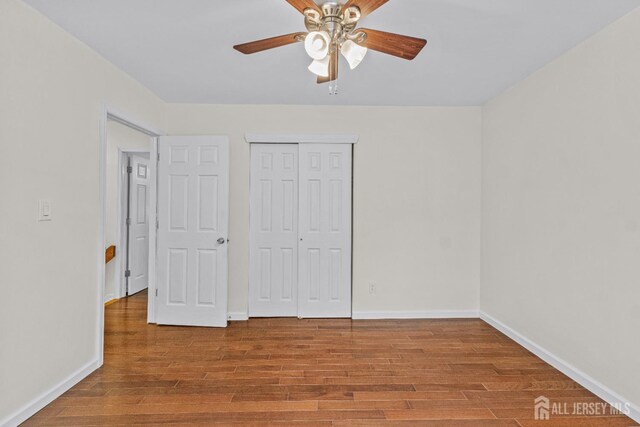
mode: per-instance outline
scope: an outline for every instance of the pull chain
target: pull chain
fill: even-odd
[[[336,54],[331,58],[337,62],[333,65],[330,61],[329,72],[330,79],[329,86],[329,95],[338,95],[338,68],[339,54],[337,54],[339,49],[339,45],[337,45],[333,48],[336,49]]]
[[[338,81],[336,77],[336,80],[331,81],[329,85],[329,94],[332,95],[338,95]]]

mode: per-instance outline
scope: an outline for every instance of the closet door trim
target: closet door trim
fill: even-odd
[[[248,143],[277,144],[289,143],[300,144],[357,144],[359,140],[359,135],[355,134],[283,134],[261,133],[247,133],[244,140]]]

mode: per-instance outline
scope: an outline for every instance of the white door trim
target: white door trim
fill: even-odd
[[[154,138],[151,153],[152,159],[157,157],[157,138],[165,133],[152,126],[147,125],[128,114],[110,105],[103,105],[99,126],[99,205],[97,259],[97,328],[96,349],[98,362],[98,366],[102,366],[104,358],[104,304],[105,282],[105,245],[106,191],[106,160],[107,122],[110,120],[118,122]],[[152,293],[152,284],[155,290],[155,244],[156,238],[155,227],[151,227],[150,234],[150,247],[154,249],[150,251],[149,267],[150,273],[150,283],[149,292]],[[151,173],[152,183],[150,205],[156,206],[156,163],[152,161]],[[150,212],[150,223],[155,225],[156,217],[156,211],[153,207]],[[149,298],[148,316],[152,316],[153,298]]]
[[[157,217],[158,205],[157,201],[158,185],[158,177],[157,173],[159,149],[158,145],[159,137],[165,134],[160,134],[154,138],[150,155],[150,186],[149,205],[150,209],[149,214],[149,247],[149,278],[148,295],[155,295],[156,290],[157,260]],[[156,323],[156,302],[155,298],[148,298],[147,319],[148,323]]]
[[[310,143],[315,144],[320,144],[324,143],[329,144],[356,144],[359,140],[359,135],[355,134],[311,134],[261,133],[245,133],[245,139],[247,143],[261,143],[266,144],[271,143],[278,144],[289,143],[306,144]]]

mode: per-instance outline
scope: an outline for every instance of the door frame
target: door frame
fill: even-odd
[[[116,257],[118,261],[116,265],[116,279],[117,291],[116,298],[124,298],[127,294],[125,272],[126,258],[129,253],[125,251],[126,237],[126,224],[127,206],[129,201],[127,199],[127,172],[126,168],[128,164],[127,160],[130,154],[148,154],[150,159],[150,169],[151,167],[151,149],[136,149],[118,148],[118,166],[119,170],[118,179],[118,184],[117,207],[118,217],[116,223],[118,234],[116,244],[117,251],[123,256]],[[150,198],[148,207],[151,216],[152,209]],[[152,223],[149,220],[149,233],[151,234]],[[149,255],[151,258],[151,249]]]
[[[145,123],[111,105],[105,104],[102,109],[99,125],[99,187],[98,191],[99,197],[98,242],[96,255],[97,263],[97,296],[96,300],[97,306],[97,335],[96,350],[98,357],[98,366],[102,366],[104,359],[104,323],[105,261],[106,177],[106,167],[107,125],[108,121],[115,121],[132,129],[143,133],[153,138],[151,151],[150,155],[151,159],[157,159],[157,137],[164,135],[163,131]],[[149,236],[150,249],[149,254],[149,292],[155,289],[155,271],[156,259],[155,255],[156,235],[156,228],[151,225]],[[149,221],[150,225],[156,224],[156,209],[152,207],[156,205],[156,175],[157,162],[151,161],[150,168],[151,187]],[[149,297],[148,310],[148,322],[152,317],[154,305],[154,299]]]
[[[359,134],[339,134],[325,133],[321,134],[309,133],[298,134],[284,133],[245,133],[245,141],[249,144],[334,144],[348,144],[354,146],[359,142]],[[354,199],[355,194],[354,190],[355,180],[355,151],[352,147],[351,184],[352,184],[351,193],[351,290],[352,294],[351,303],[351,318],[353,318],[353,263],[354,211]],[[249,319],[250,292],[247,292],[247,307],[246,318]],[[251,211],[251,193],[249,190],[249,208]],[[250,253],[250,240],[248,243]],[[251,264],[251,260],[249,260],[249,269]],[[251,168],[249,168],[249,174],[251,174]],[[249,176],[249,182],[251,182],[251,176]]]

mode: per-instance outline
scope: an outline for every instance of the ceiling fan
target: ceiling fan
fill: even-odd
[[[276,37],[251,42],[234,46],[235,49],[244,54],[251,54],[303,41],[306,51],[313,60],[308,69],[316,75],[318,84],[330,82],[330,93],[337,94],[339,52],[345,57],[351,69],[355,69],[361,63],[369,49],[412,61],[427,44],[427,40],[365,28],[356,28],[360,20],[387,2],[389,0],[348,0],[343,4],[333,1],[327,2],[319,6],[312,0],[285,0],[303,14],[307,32],[298,32]]]

